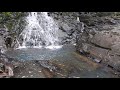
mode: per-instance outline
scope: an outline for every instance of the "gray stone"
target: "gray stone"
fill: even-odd
[[[0,53],[3,53],[6,49],[6,47],[4,39],[1,35],[0,38]]]
[[[111,47],[113,44],[115,40],[115,38],[113,38],[109,35],[111,34],[99,33],[98,34],[94,34],[96,35],[92,38],[91,42],[102,47],[107,48],[111,48]]]

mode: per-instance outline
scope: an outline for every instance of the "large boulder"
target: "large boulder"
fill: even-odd
[[[104,48],[107,48],[112,49],[112,46],[115,45],[115,46],[119,44],[120,42],[120,31],[118,30],[113,30],[111,31],[102,31],[94,35],[95,36],[91,39],[91,43],[98,45]]]

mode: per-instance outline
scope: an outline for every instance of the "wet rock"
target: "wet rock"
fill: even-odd
[[[44,74],[46,78],[54,78],[54,73],[50,71],[48,70],[50,69],[45,68],[43,69],[42,70],[42,71]]]
[[[63,13],[65,12],[61,12],[57,13],[59,12],[53,12],[55,13],[50,13],[51,15],[51,17],[53,17],[55,21],[55,23],[56,21],[58,25],[60,30],[65,34],[67,34],[65,36],[61,37],[60,37],[62,44],[71,44],[76,43],[76,36],[78,29],[80,33],[82,28],[82,24],[79,20],[78,22],[78,15],[80,15],[76,12],[77,13],[74,13],[70,12],[72,13],[67,12]],[[69,39],[67,38],[70,37]]]
[[[34,62],[36,61],[13,61],[15,62],[11,62],[16,66],[18,67],[14,67],[13,72],[14,70],[14,74],[13,78],[44,78],[44,77],[43,73],[39,72],[39,70],[40,72],[42,68],[38,65]]]
[[[56,68],[53,64],[48,61],[37,61],[37,63],[40,63],[38,64],[45,68],[50,70],[51,71],[55,71],[56,69]]]

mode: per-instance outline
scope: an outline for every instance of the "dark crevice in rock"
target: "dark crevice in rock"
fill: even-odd
[[[7,37],[5,41],[5,43],[7,47],[7,48],[11,48],[12,42],[12,38],[11,37]]]
[[[120,76],[120,70],[115,68],[115,67],[112,66],[108,64],[107,67],[108,67],[117,72],[118,74],[119,72],[118,76],[119,74]]]
[[[108,64],[107,66],[110,68],[114,69],[114,67]]]
[[[96,47],[104,49],[111,50],[111,48],[102,47],[102,46],[96,44],[91,42],[90,44],[94,45]]]

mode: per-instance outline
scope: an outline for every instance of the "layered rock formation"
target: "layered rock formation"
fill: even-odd
[[[120,47],[120,33],[119,20],[116,20],[112,18],[107,18],[107,19],[103,17],[103,21],[99,24],[98,23],[97,25],[98,21],[93,25],[95,26],[91,26],[85,27],[84,32],[77,35],[77,51],[81,54],[86,55],[86,56],[91,58],[95,61],[99,63],[102,63],[111,67],[119,71],[120,71],[120,49],[119,51]],[[95,19],[97,20],[99,19]]]

